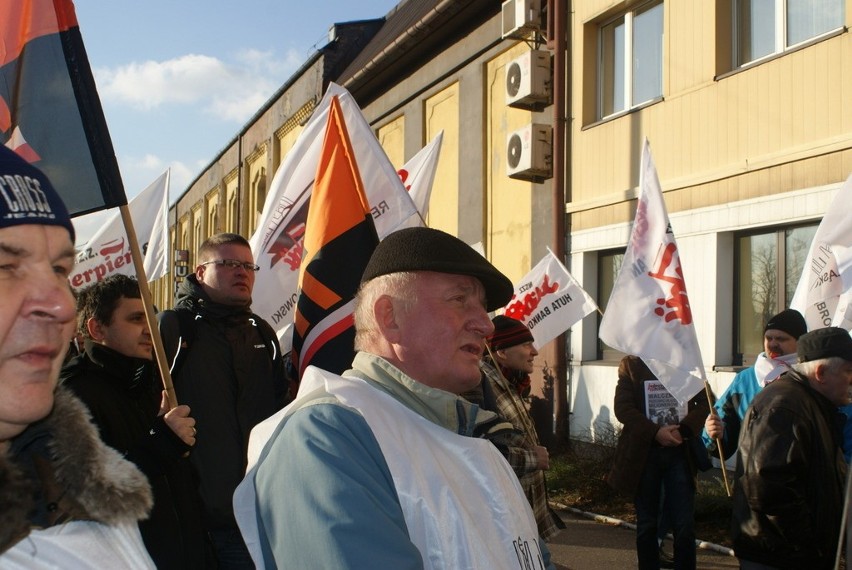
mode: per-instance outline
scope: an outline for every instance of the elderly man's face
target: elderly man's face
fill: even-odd
[[[26,426],[46,416],[52,408],[54,390],[64,355],[73,333],[75,313],[75,304],[67,279],[73,265],[74,251],[67,229],[59,226],[23,225],[0,229],[0,445],[24,430]]]
[[[843,360],[841,366],[833,367],[825,366],[821,367],[821,374],[819,379],[819,383],[813,386],[836,406],[841,406],[849,403],[849,390],[852,383],[852,362]]]
[[[485,347],[485,338],[494,330],[485,308],[484,290],[478,279],[468,276],[429,272],[419,272],[415,281],[416,301],[410,309],[398,317],[399,331],[398,350],[401,363],[400,368],[411,377],[428,386],[459,394],[474,388],[480,381],[479,363]]]

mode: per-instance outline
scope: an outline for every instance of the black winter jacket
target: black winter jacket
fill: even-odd
[[[826,398],[811,388],[804,376],[792,371],[785,374],[762,390],[755,398],[745,417],[740,438],[736,485],[733,502],[732,533],[735,553],[740,558],[784,569],[810,568],[814,569],[833,568],[843,508],[846,466],[840,446],[840,434],[836,407]]]
[[[192,274],[180,284],[175,310],[160,312],[159,325],[169,363],[173,363],[179,350],[184,351],[180,368],[172,374],[178,401],[189,405],[197,424],[197,441],[190,457],[200,483],[200,493],[204,509],[204,526],[209,530],[236,528],[232,502],[233,493],[245,474],[249,436],[253,427],[282,408],[286,402],[288,393],[283,360],[276,342],[270,351],[264,339],[277,338],[270,325],[252,314],[249,307],[228,306],[212,302]],[[194,330],[190,336],[192,346],[184,346],[177,311],[186,311],[194,316]],[[261,334],[259,327],[267,330]]]
[[[204,563],[204,536],[200,520],[200,505],[189,462],[183,456],[191,449],[178,438],[158,415],[162,389],[151,360],[128,357],[96,343],[86,340],[84,352],[64,366],[59,380],[80,398],[88,408],[102,440],[137,465],[149,480],[154,498],[154,506],[148,519],[140,522],[140,529],[146,548],[159,569],[202,568]]]

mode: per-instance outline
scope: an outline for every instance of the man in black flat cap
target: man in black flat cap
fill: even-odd
[[[535,518],[512,469],[485,435],[512,426],[458,396],[480,382],[479,363],[493,326],[486,311],[505,306],[514,291],[511,282],[473,249],[449,234],[429,228],[410,228],[393,233],[378,245],[363,275],[361,287],[355,299],[356,356],[351,369],[340,376],[310,366],[305,370],[297,400],[271,421],[257,427],[252,434],[252,448],[262,450],[235,495],[235,510],[244,536],[258,567],[364,568],[552,568],[547,548],[538,535]]]
[[[806,333],[798,341],[798,364],[758,393],[746,414],[740,439],[737,463],[737,481],[733,502],[732,535],[735,553],[744,569],[833,568],[840,530],[844,499],[846,465],[841,451],[837,407],[848,402],[848,392],[852,379],[852,338],[845,329],[829,327]]]

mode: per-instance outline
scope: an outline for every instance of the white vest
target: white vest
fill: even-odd
[[[517,478],[506,461],[489,441],[458,435],[425,419],[390,396],[355,377],[342,377],[314,368],[309,368],[300,387],[300,394],[309,393],[311,388],[324,383],[326,391],[344,404],[360,412],[376,438],[390,470],[411,540],[420,551],[426,569],[538,570],[545,568],[535,519]],[[257,527],[253,508],[255,496],[253,483],[256,457],[250,449],[249,472],[235,495],[235,506],[238,522],[256,563],[261,564],[262,557],[257,539]],[[252,434],[251,448],[259,452],[282,419],[300,407],[298,399]],[[263,441],[255,440],[257,434]]]

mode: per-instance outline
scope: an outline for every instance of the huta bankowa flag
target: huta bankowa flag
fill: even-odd
[[[335,95],[331,102],[326,130],[307,217],[304,239],[304,250],[299,277],[299,294],[294,322],[293,349],[294,362],[300,378],[307,365],[314,365],[335,373],[341,373],[349,367],[354,356],[354,341],[353,300],[368,260],[379,241],[339,102]]]
[[[503,310],[504,315],[523,322],[530,330],[533,336],[535,348],[540,348],[569,329],[582,318],[598,309],[597,305],[548,247],[548,252],[538,264],[515,285],[515,291],[510,301]]]
[[[76,18],[73,3],[69,0],[2,0],[0,4],[0,136],[1,142],[46,173],[73,216],[122,205],[127,202],[117,163]]]
[[[601,323],[599,337],[606,344],[625,353],[639,356],[673,396],[683,405],[703,388],[705,375],[677,245],[672,230],[647,138],[643,146],[640,174],[640,194],[629,243]]]

